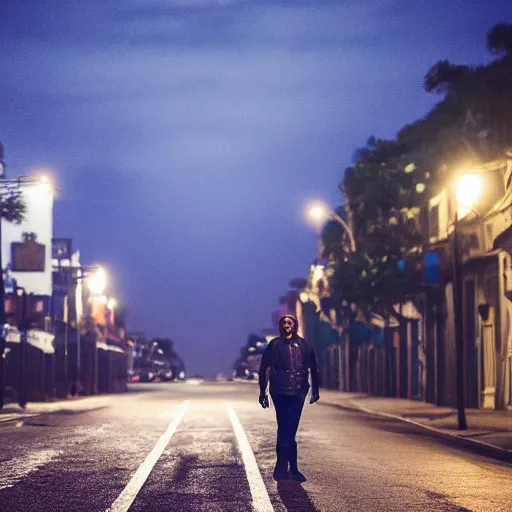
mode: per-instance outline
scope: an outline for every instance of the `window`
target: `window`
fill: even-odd
[[[439,237],[439,204],[436,205],[431,207],[429,214],[429,237]]]

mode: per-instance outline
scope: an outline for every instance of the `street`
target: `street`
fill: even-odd
[[[0,510],[11,511],[184,511],[376,511],[508,511],[512,502],[512,466],[452,447],[449,443],[433,438],[411,425],[327,406],[306,404],[298,436],[300,468],[309,479],[306,483],[283,482],[278,485],[272,479],[275,450],[275,410],[263,410],[257,403],[258,387],[248,383],[204,383],[197,385],[166,383],[131,385],[129,393],[107,397],[89,409],[60,411],[0,424],[1,455],[0,476]]]

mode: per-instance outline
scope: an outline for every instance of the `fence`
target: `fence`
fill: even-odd
[[[367,343],[357,346],[350,345],[350,336],[346,333],[342,336],[341,343],[326,347],[320,357],[322,378],[322,386],[331,389],[350,392],[358,392],[381,396],[400,397],[416,399],[423,399],[423,366],[419,358],[418,339],[418,326],[416,321],[411,321],[400,328],[384,328],[383,343]]]
[[[29,330],[25,332],[17,332],[9,333],[6,340],[5,367],[5,386],[11,395],[11,399],[15,398],[21,405],[25,405],[28,401],[43,401],[48,400],[54,396],[55,384],[55,360],[53,344],[54,335],[38,330]]]
[[[58,398],[65,398],[72,394],[89,395],[99,393],[116,393],[126,391],[128,356],[123,349],[96,341],[95,335],[81,337],[79,344],[76,329],[70,333],[76,336],[69,336],[71,329],[67,332],[57,329],[55,335],[43,331],[31,330],[24,332],[12,332],[7,335],[4,357],[4,382],[0,383],[5,389],[5,397],[7,402],[17,401],[22,406],[31,401],[46,401]]]

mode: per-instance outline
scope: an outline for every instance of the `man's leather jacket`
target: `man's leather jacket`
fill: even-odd
[[[308,375],[311,371],[311,386],[318,391],[319,383],[316,355],[309,343],[298,335],[294,335],[292,339],[288,340],[281,336],[270,341],[264,352],[259,372],[259,386],[262,393],[266,393],[267,383],[270,382],[270,394],[296,395],[308,392],[309,388]]]

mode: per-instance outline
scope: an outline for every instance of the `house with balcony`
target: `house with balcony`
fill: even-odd
[[[451,256],[451,246],[455,221],[457,226],[462,270],[462,310],[464,330],[464,370],[466,403],[468,407],[503,409],[512,406],[512,258],[512,155],[484,164],[466,175],[472,178],[461,194],[444,188],[428,201],[428,247],[440,256],[442,282],[438,290],[430,293],[426,308],[427,370],[429,377],[429,394],[437,404],[456,405],[455,389],[456,361],[453,293],[453,264]]]

